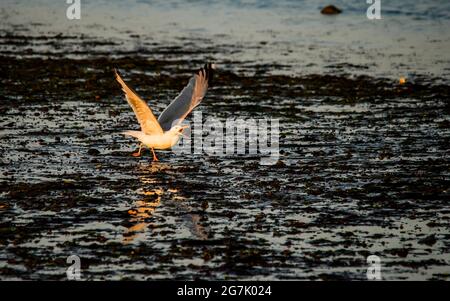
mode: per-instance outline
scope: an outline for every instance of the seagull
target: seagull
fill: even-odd
[[[174,146],[183,134],[183,130],[189,127],[180,125],[193,109],[200,104],[206,93],[209,85],[212,79],[213,72],[216,68],[215,64],[207,63],[194,74],[190,79],[188,84],[172,102],[166,108],[157,119],[150,108],[145,101],[140,98],[132,89],[127,86],[115,69],[115,75],[116,79],[120,85],[127,101],[133,110],[140,125],[141,131],[130,130],[121,133],[136,138],[140,141],[139,150],[131,155],[135,157],[139,157],[144,146],[151,149],[153,156],[153,161],[159,161],[155,153],[155,149],[161,150],[168,149]]]

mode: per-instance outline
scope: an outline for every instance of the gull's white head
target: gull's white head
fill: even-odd
[[[172,127],[168,132],[173,135],[179,135],[179,136],[183,135],[184,128],[185,129],[189,127],[190,126],[185,125],[185,126],[176,125]]]

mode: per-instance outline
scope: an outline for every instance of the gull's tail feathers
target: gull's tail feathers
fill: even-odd
[[[140,140],[142,140],[142,139],[145,135],[146,134],[141,131],[137,131],[129,130],[130,131],[125,131],[121,133],[121,134],[134,137]]]

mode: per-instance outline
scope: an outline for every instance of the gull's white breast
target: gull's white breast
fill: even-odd
[[[172,135],[172,133],[167,132],[161,135],[147,135],[143,134],[139,139],[142,143],[148,147],[156,149],[166,149],[170,148],[175,145],[178,141],[180,137],[179,135]]]

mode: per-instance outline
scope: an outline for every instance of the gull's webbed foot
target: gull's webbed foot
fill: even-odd
[[[159,161],[158,158],[157,158],[153,148],[151,148],[153,155],[153,161]]]
[[[133,157],[140,157],[141,155],[142,146],[144,145],[140,144],[139,149],[137,152],[133,153],[132,154]]]

